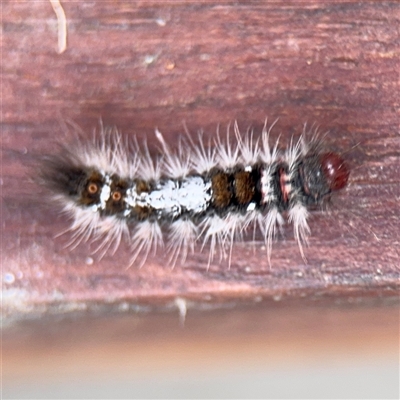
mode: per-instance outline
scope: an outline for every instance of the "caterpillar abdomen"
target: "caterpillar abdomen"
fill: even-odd
[[[260,137],[255,140],[252,133],[243,139],[235,123],[235,144],[230,143],[228,130],[226,142],[218,136],[213,146],[206,147],[200,137],[197,144],[189,139],[181,140],[178,151],[172,152],[159,131],[156,135],[162,146],[163,156],[155,161],[150,156],[147,145],[140,147],[135,140],[129,143],[114,129],[103,129],[93,142],[79,142],[74,146],[66,149],[59,155],[48,158],[42,169],[42,176],[73,221],[70,230],[74,232],[72,243],[77,243],[90,238],[101,239],[101,247],[105,253],[112,245],[116,249],[125,233],[132,243],[132,264],[141,253],[143,264],[150,250],[164,244],[163,228],[167,230],[167,240],[172,263],[181,255],[182,262],[197,241],[210,244],[210,262],[218,248],[223,257],[232,247],[233,242],[251,224],[256,224],[263,234],[269,256],[277,228],[284,223],[283,213],[293,225],[294,234],[303,257],[302,243],[306,243],[310,230],[307,222],[308,206],[319,204],[333,191],[343,188],[347,183],[349,171],[340,155],[330,152],[322,152],[319,142],[314,138],[307,143],[304,134],[284,152],[279,151],[276,144],[272,149],[269,144],[269,131],[265,126]]]

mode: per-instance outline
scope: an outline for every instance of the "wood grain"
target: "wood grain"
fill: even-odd
[[[178,298],[186,299],[190,307],[219,307],[224,303],[265,299],[333,302],[339,299],[345,304],[356,299],[363,304],[392,304],[398,300],[400,277],[398,246],[399,242],[399,25],[400,11],[398,2],[319,1],[299,2],[147,2],[62,2],[68,20],[68,45],[65,53],[57,54],[57,20],[49,2],[4,2],[2,20],[2,249],[3,311],[9,322],[21,318],[102,309],[105,313],[136,309],[151,310],[172,307]],[[74,140],[74,132],[65,128],[65,121],[73,121],[89,135],[102,119],[104,125],[116,125],[126,134],[147,140],[154,151],[154,128],[158,127],[172,146],[176,144],[184,122],[193,136],[202,128],[208,138],[237,118],[242,131],[252,126],[259,133],[266,117],[271,122],[279,118],[272,135],[286,145],[293,134],[299,134],[305,122],[318,124],[321,131],[330,131],[326,139],[327,147],[345,153],[352,168],[349,187],[333,199],[328,211],[314,212],[310,222],[312,237],[306,252],[308,263],[304,264],[290,229],[274,245],[270,270],[261,237],[249,238],[235,247],[230,270],[225,261],[214,260],[207,269],[208,254],[198,252],[183,265],[171,270],[162,251],[150,258],[143,268],[128,268],[129,246],[124,244],[115,255],[108,255],[101,260],[90,253],[91,245],[82,245],[73,250],[64,248],[69,237],[53,238],[69,224],[50,203],[45,192],[32,181],[38,157],[56,151],[56,141],[67,143]]]

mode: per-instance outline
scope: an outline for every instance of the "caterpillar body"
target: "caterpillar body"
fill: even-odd
[[[233,136],[228,128],[225,140],[218,134],[212,143],[205,144],[201,135],[196,143],[189,137],[180,140],[177,151],[173,151],[157,129],[156,136],[161,145],[162,156],[155,160],[151,157],[147,144],[139,145],[136,139],[130,140],[119,133],[115,128],[103,129],[90,141],[79,140],[56,155],[47,157],[42,166],[41,175],[47,187],[52,190],[54,200],[60,202],[64,211],[73,220],[68,230],[72,232],[71,247],[90,239],[99,241],[98,249],[104,253],[117,250],[123,236],[127,236],[132,248],[131,266],[139,258],[142,266],[150,251],[164,245],[165,235],[171,262],[174,266],[178,258],[183,263],[198,241],[202,249],[209,245],[209,264],[217,252],[230,261],[233,242],[243,236],[243,232],[251,225],[260,230],[264,237],[269,263],[272,245],[278,229],[286,220],[293,225],[294,236],[304,259],[303,246],[311,232],[307,220],[310,206],[321,204],[331,193],[344,187],[348,182],[349,170],[341,155],[331,152],[323,152],[320,141],[315,136],[307,140],[305,132],[284,151],[278,150],[278,142],[271,147],[266,123],[258,139],[251,133],[243,137],[235,123]]]

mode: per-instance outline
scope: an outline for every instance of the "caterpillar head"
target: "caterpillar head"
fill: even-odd
[[[312,155],[305,158],[300,168],[300,174],[302,179],[304,192],[310,197],[316,201],[327,195],[333,191],[339,190],[345,187],[348,181],[350,172],[345,162],[340,155],[332,152],[328,152],[317,155]]]

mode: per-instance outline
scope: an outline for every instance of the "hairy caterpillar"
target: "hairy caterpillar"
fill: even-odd
[[[130,140],[122,135],[114,128],[102,128],[91,141],[79,140],[56,155],[47,157],[42,166],[41,175],[46,186],[52,190],[54,200],[58,201],[73,221],[68,230],[72,232],[71,247],[90,239],[99,240],[98,251],[116,251],[124,235],[130,241],[132,249],[131,266],[141,254],[141,265],[143,265],[150,251],[164,244],[164,235],[167,234],[167,247],[172,265],[180,258],[183,264],[189,251],[193,251],[196,241],[209,246],[209,264],[218,250],[222,257],[230,257],[234,240],[242,237],[243,231],[251,225],[260,230],[264,236],[269,262],[273,240],[279,227],[286,221],[293,224],[294,235],[304,260],[303,244],[307,242],[310,230],[307,220],[310,206],[322,204],[331,193],[344,187],[348,182],[349,170],[341,156],[335,153],[322,151],[320,142],[316,136],[307,140],[305,131],[295,143],[293,139],[285,152],[278,149],[278,142],[271,147],[269,141],[270,129],[265,125],[258,139],[251,133],[243,137],[235,122],[232,144],[229,128],[225,140],[218,134],[213,142],[206,146],[201,135],[196,143],[189,137],[180,139],[178,150],[172,151],[157,129],[156,136],[160,143],[163,155],[155,160],[151,157],[147,144],[139,145],[136,139]]]

